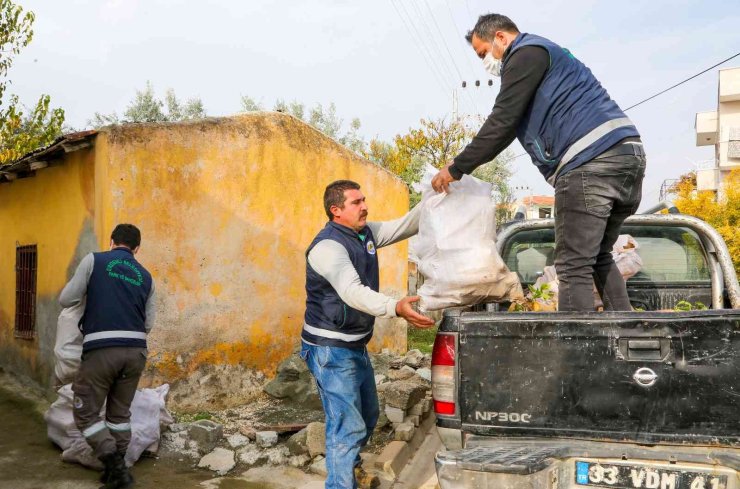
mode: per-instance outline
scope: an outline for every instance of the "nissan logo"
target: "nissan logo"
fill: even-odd
[[[654,385],[657,380],[658,376],[654,371],[649,368],[640,368],[633,374],[633,378],[639,386],[648,387]]]

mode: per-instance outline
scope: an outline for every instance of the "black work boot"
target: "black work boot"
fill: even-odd
[[[104,486],[99,489],[126,489],[132,487],[134,483],[134,480],[125,464],[124,458],[119,452],[100,458],[103,462],[108,476]]]
[[[110,467],[104,463],[104,470],[99,480],[99,482],[103,483],[104,484],[108,482],[108,478],[110,477]],[[102,457],[100,460],[103,461]],[[123,454],[121,455],[125,457]]]

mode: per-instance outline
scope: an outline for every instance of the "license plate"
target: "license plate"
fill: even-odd
[[[721,476],[687,470],[674,470],[626,464],[604,464],[582,461],[576,461],[576,484],[584,486],[605,487],[620,489],[727,489],[727,475]]]

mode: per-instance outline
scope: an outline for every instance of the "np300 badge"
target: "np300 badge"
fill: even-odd
[[[633,378],[640,386],[647,387],[654,385],[657,380],[658,376],[654,371],[649,368],[644,367],[639,369],[634,373]]]

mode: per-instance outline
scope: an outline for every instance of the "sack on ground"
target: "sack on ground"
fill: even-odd
[[[156,388],[137,390],[130,409],[132,436],[125,458],[127,465],[132,466],[145,450],[156,451],[160,436],[160,426],[166,426],[175,421],[167,410],[165,403],[169,388],[167,383]],[[76,463],[95,469],[102,469],[102,464],[94,455],[91,448],[75,425],[72,412],[73,396],[71,383],[58,389],[58,398],[44,415],[49,439],[63,450],[62,458],[65,462]],[[105,405],[100,414],[104,417]]]
[[[57,386],[61,386],[72,382],[76,373],[79,369],[81,360],[83,336],[79,328],[79,323],[85,308],[85,301],[83,300],[80,304],[63,309],[58,317],[56,337],[54,350],[55,358],[55,374],[57,381]]]
[[[431,188],[431,181],[437,170],[428,164],[422,180],[415,188],[422,193],[419,233],[413,239],[412,245],[419,270],[424,277],[424,283],[418,290],[421,311],[432,311],[450,307],[517,299],[523,295],[517,275],[509,270],[498,253],[495,240],[495,209],[491,196],[492,186],[466,174],[460,181],[451,183],[449,194],[438,194]]]

